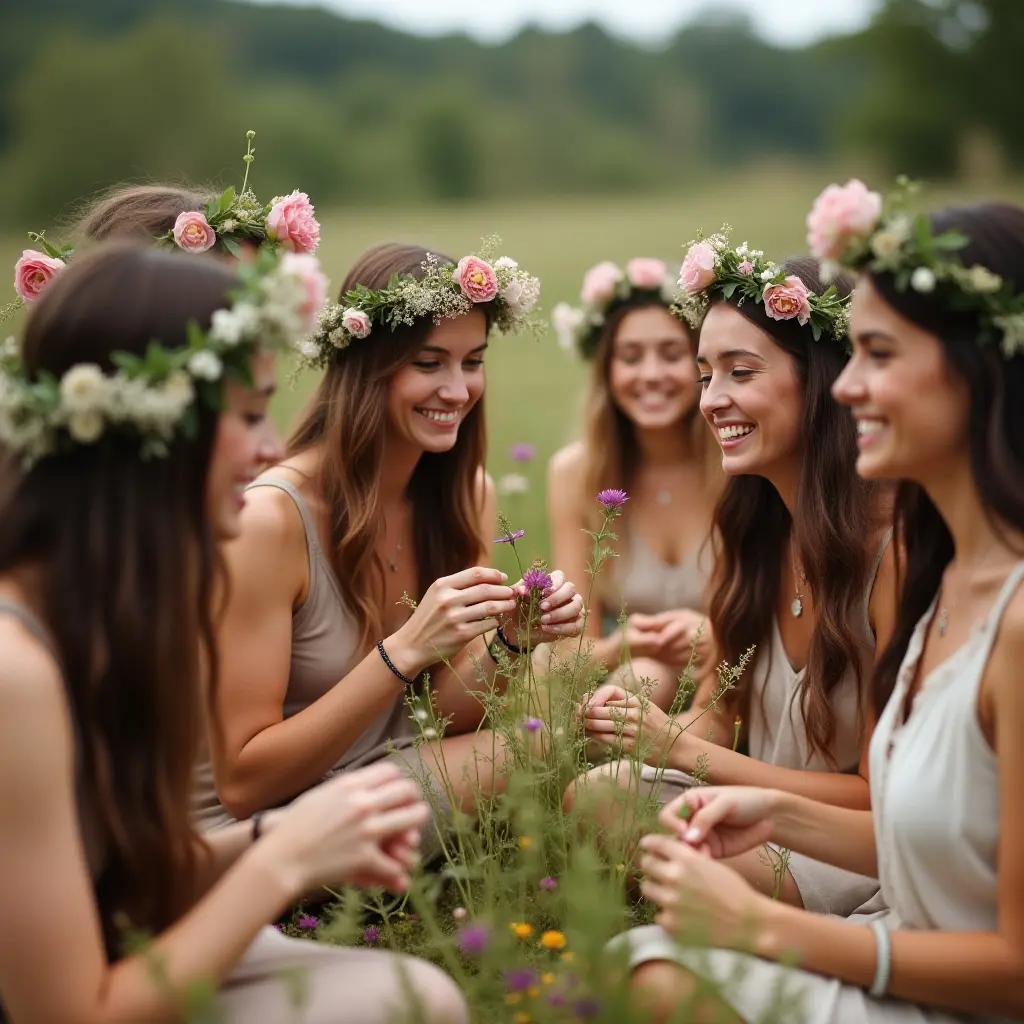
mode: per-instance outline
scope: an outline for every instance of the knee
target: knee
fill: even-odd
[[[625,790],[630,789],[631,767],[629,761],[621,760],[602,764],[575,778],[567,787],[563,795],[563,811],[568,812],[580,808],[585,800],[599,801],[603,793],[606,798],[610,788],[616,784],[618,789]]]
[[[470,1016],[468,1004],[460,987],[450,976],[438,967],[425,961],[408,959],[403,962],[402,969],[412,990],[418,1012],[414,1019],[420,1019],[429,1024],[469,1024]]]
[[[638,1005],[648,1012],[655,1024],[670,1020],[675,1010],[688,995],[687,973],[677,965],[669,961],[652,961],[639,965],[632,973],[630,979],[630,987]]]

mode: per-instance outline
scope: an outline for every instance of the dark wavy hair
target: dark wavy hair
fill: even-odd
[[[0,458],[0,574],[31,566],[39,569],[41,614],[54,640],[75,727],[80,794],[97,824],[106,859],[96,890],[104,934],[112,957],[119,952],[118,915],[123,913],[134,927],[159,932],[184,910],[202,847],[189,818],[189,798],[202,725],[201,666],[208,672],[210,692],[215,692],[217,663],[210,598],[221,566],[207,517],[205,489],[217,422],[216,413],[199,404],[197,437],[175,439],[166,458],[141,459],[137,439],[116,435],[39,460],[27,473],[13,454]],[[171,348],[185,345],[190,320],[207,329],[214,311],[225,306],[236,277],[219,262],[123,243],[105,244],[75,259],[34,304],[24,333],[23,356],[26,373],[61,375],[75,364],[93,363],[113,373],[112,352],[143,353],[154,338]]]
[[[830,393],[849,356],[841,345],[826,335],[816,342],[809,327],[769,318],[760,302],[729,303],[792,358],[802,386],[804,404],[800,433],[807,439],[793,518],[772,483],[755,474],[729,478],[715,510],[714,528],[716,562],[709,613],[720,656],[733,666],[750,646],[757,645],[759,654],[767,656],[783,573],[783,555],[791,532],[818,612],[799,696],[811,752],[817,752],[832,764],[831,747],[836,727],[831,695],[850,666],[854,668],[862,694],[868,691],[865,653],[855,625],[860,622],[872,558],[867,539],[875,535],[879,522],[879,487],[856,475],[857,441],[853,417],[833,400]],[[751,697],[749,682],[742,681],[722,697],[722,709],[747,721]],[[796,257],[785,262],[786,273],[798,276],[813,293],[824,291],[814,260]],[[841,295],[850,295],[853,282],[844,277],[834,282]]]
[[[979,324],[974,314],[953,311],[935,295],[923,295],[912,290],[898,291],[892,275],[879,273],[869,277],[880,295],[897,313],[938,337],[948,368],[968,385],[970,400],[968,437],[971,472],[987,515],[997,527],[1024,532],[1024,354],[1005,359],[996,344],[978,345]],[[891,694],[913,630],[934,599],[954,550],[951,533],[923,486],[905,480],[898,485],[895,506],[895,530],[906,558],[896,628],[876,667],[873,685],[876,706],[882,707]],[[955,228],[970,240],[957,254],[967,267],[978,263],[999,275],[1019,292],[1024,291],[1024,208],[1005,203],[989,202],[943,209],[929,217],[935,235]]]

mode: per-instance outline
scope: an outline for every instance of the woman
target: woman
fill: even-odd
[[[312,257],[262,258],[235,273],[215,262],[120,245],[84,254],[38,299],[29,319],[20,353],[6,352],[0,384],[0,735],[0,998],[10,1024],[123,1020],[170,1021],[212,985],[228,1022],[279,1022],[297,1011],[285,972],[298,970],[305,981],[304,1020],[320,1023],[395,1019],[404,976],[433,1020],[467,1020],[465,1005],[452,982],[429,965],[373,951],[329,949],[285,938],[266,925],[301,896],[326,884],[382,885],[402,890],[427,810],[408,783],[384,765],[350,776],[283,811],[202,841],[189,822],[189,797],[202,719],[200,672],[204,664],[215,696],[218,676],[210,596],[218,577],[216,544],[240,531],[241,488],[256,472],[275,375],[274,349],[289,344],[307,319],[319,272]],[[139,953],[138,934],[152,936]]]
[[[584,530],[598,528],[591,514],[594,494],[607,487],[625,488],[630,493],[630,510],[618,557],[611,560],[595,580],[595,593],[590,597],[586,634],[592,640],[591,659],[603,663],[627,689],[637,690],[642,679],[653,703],[668,711],[677,695],[680,673],[688,666],[696,642],[696,661],[711,663],[712,639],[704,614],[709,555],[706,543],[717,489],[709,436],[700,419],[693,347],[689,330],[668,309],[679,293],[676,278],[662,260],[636,257],[622,269],[609,261],[596,265],[584,277],[579,311],[562,304],[552,313],[563,342],[592,362],[583,439],[555,453],[549,468],[548,501],[554,559],[573,580],[584,579],[592,554]]]
[[[777,981],[788,986],[814,1022],[930,1022],[1020,1020],[1024,1014],[1024,760],[1019,740],[1024,726],[1020,666],[1024,651],[1024,409],[1019,399],[1024,383],[1024,209],[997,203],[950,209],[926,217],[880,216],[881,199],[857,181],[826,191],[810,218],[811,239],[821,257],[848,262],[861,271],[853,304],[853,359],[835,386],[836,398],[852,409],[859,436],[858,474],[869,479],[900,478],[896,525],[906,549],[906,574],[895,631],[875,673],[876,696],[886,703],[871,742],[872,811],[843,809],[775,790],[709,789],[685,795],[687,826],[672,805],[663,816],[680,838],[648,836],[643,868],[666,929],[683,934],[691,921],[689,905],[713,919],[718,943],[732,944],[738,916],[754,926],[748,937],[761,960],[715,950],[706,964],[713,973],[741,962],[746,980],[725,996],[744,1020],[755,1020]],[[857,871],[879,872],[888,912],[840,923],[760,899],[718,859],[767,837]],[[649,991],[673,998],[684,976],[672,964],[693,962],[662,936],[660,952],[647,940],[637,981]],[[779,966],[782,950],[795,955],[802,971]]]
[[[520,623],[518,599],[526,588],[508,586],[503,573],[486,567],[495,519],[493,487],[484,474],[484,355],[491,326],[513,331],[524,322],[540,285],[507,257],[492,264],[474,255],[455,263],[416,246],[385,244],[370,250],[353,266],[342,289],[342,304],[326,314],[306,353],[327,371],[289,442],[287,458],[258,479],[248,491],[241,538],[227,549],[232,591],[221,633],[223,679],[219,701],[220,739],[199,795],[200,820],[208,828],[293,799],[335,773],[388,758],[428,786],[442,818],[454,806],[473,813],[478,797],[501,785],[503,747],[483,726],[486,704],[503,686],[494,645],[520,652],[539,642],[579,632],[583,601],[557,571],[540,603],[540,622]]]
[[[872,718],[868,683],[876,642],[884,645],[892,626],[893,571],[880,491],[855,477],[856,435],[848,416],[833,403],[828,393],[846,363],[847,281],[825,290],[807,258],[776,265],[745,246],[734,249],[721,234],[692,246],[683,265],[684,311],[700,329],[697,361],[702,381],[701,412],[719,440],[728,483],[715,512],[716,568],[710,615],[719,655],[733,668],[747,664],[739,679],[708,680],[690,712],[676,720],[615,688],[601,688],[587,704],[583,721],[591,737],[645,753],[644,784],[659,786],[662,803],[693,783],[695,773],[711,783],[756,785],[784,789],[840,806],[868,807],[866,752]],[[876,880],[843,873],[798,855],[769,850],[754,852],[737,865],[757,887],[807,909],[849,914],[877,891]],[[621,785],[629,785],[629,773],[613,768]]]

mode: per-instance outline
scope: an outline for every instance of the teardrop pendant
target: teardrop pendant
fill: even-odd
[[[798,618],[802,616],[803,608],[801,597],[795,597],[791,605],[791,612],[794,618]]]

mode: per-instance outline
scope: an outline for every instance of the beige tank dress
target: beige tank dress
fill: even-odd
[[[934,602],[913,633],[891,697],[872,736],[870,748],[871,795],[881,888],[878,905],[888,909],[856,914],[847,920],[860,926],[881,918],[891,931],[995,932],[998,927],[998,850],[1000,837],[1001,799],[998,759],[985,738],[977,716],[978,693],[1003,613],[1024,578],[1024,560],[1013,569],[987,616],[976,625],[967,641],[925,677],[905,721],[901,721],[936,606]],[[734,975],[743,980],[727,989],[728,1000],[746,1022],[760,1020],[781,986],[803,1003],[803,1016],[787,1018],[801,1024],[1009,1024],[1007,1019],[994,1016],[946,1013],[895,1000],[873,1000],[864,990],[826,977],[731,951],[683,949],[657,926],[635,929],[613,941],[628,943],[632,966],[656,960],[671,960],[723,982]]]
[[[303,710],[327,693],[366,656],[360,645],[360,633],[355,620],[345,606],[336,575],[319,542],[315,520],[302,494],[288,481],[267,476],[254,482],[250,487],[274,487],[286,493],[295,504],[304,526],[309,565],[309,586],[305,602],[294,611],[289,679],[283,709],[285,719]],[[323,781],[343,770],[357,768],[389,756],[412,777],[422,779],[430,776],[414,744],[419,733],[401,692],[339,759]],[[204,753],[198,768],[194,800],[194,820],[201,829],[210,830],[235,821],[218,800],[208,753]],[[439,785],[429,796],[436,817],[450,821],[450,805]],[[422,853],[428,858],[440,848],[436,829],[428,826],[424,831]]]
[[[223,981],[218,996],[224,1024],[382,1024],[413,1019],[403,997],[409,984],[421,997],[421,1005],[435,1010],[434,1018],[461,1024],[469,1020],[468,1009],[454,981],[440,969],[422,960],[382,950],[340,947],[286,936],[269,926],[262,928],[236,965]],[[106,858],[95,816],[79,787],[78,809],[79,825],[92,880],[100,879]],[[15,616],[60,664],[48,632],[32,613],[20,605],[0,599],[0,613]],[[302,979],[303,1001],[298,1009],[293,1001],[296,974]],[[6,1020],[1,1004],[0,1021]]]
[[[805,672],[793,669],[782,641],[777,619],[773,618],[767,656],[758,652],[751,668],[751,704],[749,714],[748,755],[769,764],[796,770],[858,772],[861,753],[863,722],[856,672],[850,667],[830,696],[836,724],[831,750],[833,765],[821,754],[810,749],[800,703],[800,691]],[[789,871],[799,891],[805,910],[848,916],[876,895],[879,881],[857,875],[793,852],[789,854]],[[861,678],[868,678],[873,661],[875,642],[870,623],[869,608],[874,581],[890,538],[887,534],[871,568],[858,623],[858,637],[862,650]],[[693,784],[690,774],[645,766],[641,779],[655,791],[662,805],[669,802]],[[710,754],[710,777],[714,780],[714,753]]]

